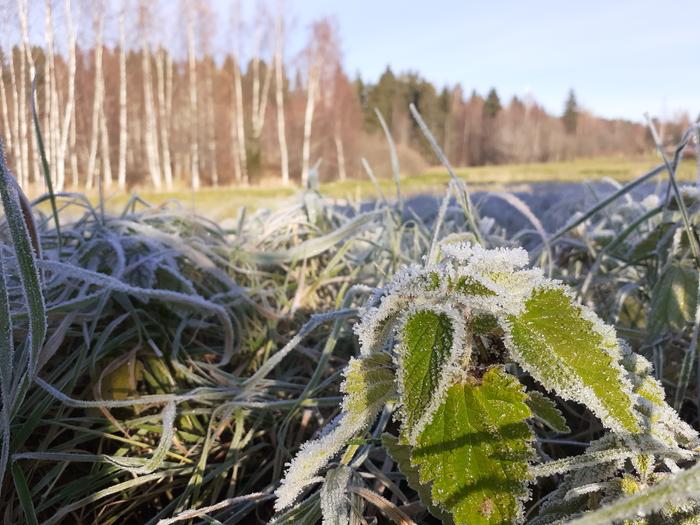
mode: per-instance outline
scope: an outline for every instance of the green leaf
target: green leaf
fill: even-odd
[[[11,470],[12,476],[19,500],[25,516],[26,523],[29,525],[38,525],[38,521],[36,515],[30,492],[25,475],[18,463],[13,463],[11,466]]]
[[[28,374],[29,378],[33,378],[36,372],[36,367],[38,356],[45,339],[47,324],[43,294],[35,259],[35,251],[40,249],[39,239],[34,239],[35,247],[33,247],[28,224],[32,224],[32,229],[36,235],[36,229],[33,223],[30,209],[22,209],[20,190],[13,178],[5,162],[4,153],[0,146],[0,195],[5,213],[5,218],[8,225],[17,262],[22,289],[28,312],[29,320],[29,330],[27,334]]]
[[[495,291],[491,290],[471,276],[465,275],[459,277],[452,283],[450,283],[450,288],[459,293],[472,296],[482,296],[489,297],[497,295]]]
[[[552,430],[561,433],[569,433],[570,429],[567,424],[566,420],[553,401],[539,392],[533,391],[528,393],[528,398],[526,402],[536,419],[540,421]]]
[[[458,383],[450,387],[443,402],[419,437],[417,446],[413,448],[411,455],[412,464],[418,468],[422,485],[432,483],[432,500],[450,512],[456,525],[509,525],[522,520],[522,501],[528,495],[527,484],[529,480],[528,463],[532,456],[532,434],[526,422],[532,413],[525,403],[526,397],[518,380],[498,367],[486,371],[480,383],[473,378],[464,383]]]
[[[431,486],[420,482],[418,470],[411,463],[411,446],[400,444],[398,438],[388,433],[382,434],[382,444],[387,451],[398,466],[400,471],[404,476],[408,485],[412,489],[418,494],[421,501],[426,507],[432,515],[440,519],[445,525],[449,525],[454,523],[449,513],[434,505],[432,501],[431,490]]]
[[[579,402],[585,405],[600,418],[603,424],[615,431],[636,433],[640,431],[637,415],[633,408],[632,387],[620,363],[621,355],[613,329],[605,325],[591,312],[576,304],[563,288],[546,286],[536,289],[526,302],[523,313],[516,316],[508,316],[503,328],[507,335],[505,342],[513,358],[536,380],[548,390],[554,391],[562,398]]]
[[[448,377],[446,368],[451,356],[454,338],[454,328],[453,320],[447,313],[426,309],[416,311],[408,316],[401,331],[402,343],[398,352],[399,360],[399,391],[401,396],[403,421],[402,430],[402,437],[413,443],[417,435],[428,421],[437,407],[448,383],[444,380]]]
[[[651,304],[647,325],[649,333],[652,337],[656,337],[667,331],[681,332],[693,319],[696,307],[698,283],[698,275],[696,270],[676,264],[671,264],[665,268],[652,291]]]
[[[344,400],[343,410],[352,414],[361,414],[378,405],[383,405],[389,397],[393,396],[394,388],[394,375],[389,354],[382,353],[360,358],[353,358],[349,363],[345,373],[346,378],[341,387],[346,396]]]

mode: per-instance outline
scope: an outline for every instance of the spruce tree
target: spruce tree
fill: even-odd
[[[486,98],[483,110],[485,116],[489,118],[495,118],[496,116],[502,108],[500,100],[495,88],[491,88]]]
[[[578,114],[578,104],[573,89],[571,89],[566,100],[564,112],[562,118],[565,129],[568,134],[574,134],[577,128]]]

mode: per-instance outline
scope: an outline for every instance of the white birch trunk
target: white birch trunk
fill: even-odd
[[[102,84],[100,80],[102,76],[102,56],[103,52],[102,39],[103,15],[100,9],[95,14],[95,37],[94,60],[94,91],[92,113],[90,143],[86,171],[86,179],[85,186],[88,191],[94,187],[95,178],[96,164],[99,144],[100,122],[100,114],[103,102],[102,97]]]
[[[319,79],[318,65],[314,64],[311,68],[309,74],[307,90],[307,97],[304,122],[303,142],[302,153],[302,162],[301,183],[304,188],[308,185],[310,156],[310,149],[312,125]]]
[[[149,46],[144,31],[142,46],[142,61],[143,81],[145,112],[146,121],[145,126],[145,142],[149,174],[155,189],[158,190],[162,187],[160,160],[158,144],[157,127],[156,117],[154,105],[152,80],[150,62],[151,59]]]
[[[188,60],[189,70],[190,123],[190,156],[191,182],[193,190],[198,190],[200,186],[199,159],[198,132],[199,125],[198,112],[197,76],[196,71],[195,37],[194,28],[194,15],[191,10],[188,14],[187,27]]]
[[[53,79],[54,67],[51,0],[45,0],[45,27],[46,59],[44,65],[44,122],[43,126],[44,146],[48,161],[51,167],[55,168],[55,136],[53,124],[54,120],[53,95]],[[53,181],[55,186],[56,180]]]
[[[217,161],[216,140],[215,114],[214,109],[214,100],[213,77],[215,64],[212,60],[209,64],[209,70],[206,77],[207,97],[207,113],[208,121],[207,125],[208,133],[208,145],[210,162],[211,180],[214,187],[218,186],[219,180]]]
[[[236,114],[236,133],[238,150],[238,154],[240,170],[240,182],[247,185],[249,181],[247,166],[247,160],[245,134],[242,85],[240,66],[237,56],[233,61],[234,73],[234,87]]]
[[[158,98],[158,108],[160,137],[162,156],[162,170],[166,188],[170,191],[173,189],[173,180],[170,149],[169,128],[170,115],[167,110],[166,103],[166,89],[165,82],[164,63],[167,59],[167,51],[160,47],[156,59],[157,92]]]
[[[111,160],[109,142],[109,136],[106,124],[106,118],[103,104],[100,108],[100,134],[101,154],[103,169],[103,187],[105,191],[111,189],[112,181]],[[101,97],[104,102],[104,80],[102,77],[101,82]]]
[[[257,136],[260,101],[260,62],[259,57],[262,39],[260,25],[258,24],[255,31],[255,40],[252,63],[252,72],[253,76],[252,91],[251,123],[254,137]]]
[[[65,0],[65,13],[68,41],[68,88],[66,104],[64,111],[63,119],[59,135],[60,139],[58,148],[56,169],[57,173],[57,189],[62,190],[65,185],[65,164],[69,138],[74,135],[75,93],[76,57],[76,38],[72,13],[71,0]],[[71,168],[74,185],[77,185],[77,157],[74,150],[75,146],[75,142],[71,139]]]
[[[285,186],[289,185],[289,170],[288,153],[285,128],[284,97],[283,53],[284,29],[282,16],[278,15],[276,22],[276,32],[275,55],[274,59],[276,94],[277,122],[278,139],[280,150],[280,159],[282,182]]]
[[[335,131],[335,137],[334,137],[336,148],[337,161],[338,167],[338,174],[339,180],[344,181],[347,179],[344,152],[343,143],[340,131],[340,126],[336,124]]]
[[[119,190],[126,191],[126,155],[128,135],[127,93],[126,60],[125,8],[121,11],[119,18],[119,45],[120,49],[119,62],[119,138],[118,165],[118,172],[117,177]]]
[[[19,117],[20,113],[19,97],[17,81],[17,77],[14,64],[14,54],[11,49],[9,65],[11,85],[13,100],[13,108],[12,131],[14,138],[12,150],[15,170],[17,179],[21,183],[24,179],[24,174],[22,170],[22,163],[20,142],[21,142]]]
[[[35,72],[34,64],[29,45],[27,11],[27,4],[26,0],[17,0],[21,26],[22,40],[20,67],[19,90],[19,119],[20,135],[18,139],[20,143],[21,147],[22,178],[20,182],[23,186],[27,186],[30,180],[29,143],[34,141],[30,136],[28,124],[28,115],[27,98],[29,91],[27,88],[27,65],[29,65],[29,73],[31,78],[34,78]]]
[[[170,131],[172,123],[173,78],[173,62],[172,55],[166,52],[165,56],[166,60],[165,65],[165,113],[167,120],[167,125],[166,130],[168,138],[166,142],[169,154],[170,152]],[[171,168],[171,174],[174,183],[175,175]]]
[[[0,103],[2,106],[2,114],[3,128],[5,132],[3,137],[5,141],[5,147],[7,152],[13,152],[13,128],[10,126],[9,111],[6,88],[4,81],[4,61],[0,61]]]

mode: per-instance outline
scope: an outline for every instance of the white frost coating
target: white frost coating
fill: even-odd
[[[114,456],[106,456],[105,459],[109,462],[118,467],[126,470],[133,474],[149,474],[158,469],[163,462],[173,440],[175,433],[174,423],[176,415],[176,404],[170,401],[164,408],[162,412],[162,431],[159,443],[153,454],[152,458],[145,461],[140,458],[130,458]]]
[[[352,469],[342,464],[340,467],[328,471],[326,475],[324,483],[320,493],[320,502],[322,514],[322,525],[348,525],[349,521],[350,503],[347,494],[347,490],[351,477]]]
[[[455,309],[465,307],[477,314],[501,315],[505,314],[516,315],[522,311],[525,301],[535,287],[547,282],[540,269],[517,270],[528,265],[528,253],[522,249],[499,248],[490,250],[469,243],[460,242],[443,244],[442,251],[446,258],[441,263],[422,266],[415,264],[402,267],[387,286],[372,298],[354,329],[360,342],[361,355],[366,356],[382,349],[395,327],[395,317],[408,304],[452,304]],[[493,296],[468,295],[455,290],[453,286],[463,276],[495,292]]]
[[[583,454],[540,464],[530,467],[530,473],[534,478],[546,477],[574,471],[589,470],[593,467],[606,464],[617,463],[621,460],[631,459],[641,454],[656,455],[678,459],[688,460],[694,457],[693,453],[679,448],[655,447],[655,443],[642,441],[635,444],[633,440],[627,440],[618,447],[597,450],[591,447]]]
[[[411,316],[421,311],[429,310],[438,314],[446,314],[452,323],[452,343],[448,357],[441,371],[440,379],[435,389],[431,394],[431,401],[419,419],[407,433],[409,444],[415,446],[419,435],[432,420],[435,413],[441,405],[450,386],[466,376],[468,369],[465,365],[470,360],[472,349],[471,339],[467,335],[465,317],[449,305],[431,305],[427,307],[422,305],[411,305],[402,318],[400,325],[399,334],[401,334],[404,326]],[[405,395],[405,388],[403,359],[406,349],[401,339],[396,351],[397,368],[397,379],[399,398],[403,399]],[[400,407],[399,412],[402,422],[406,424],[406,415],[404,409]]]
[[[353,328],[360,342],[360,351],[362,356],[367,356],[379,350],[386,342],[394,327],[391,318],[398,315],[400,308],[405,304],[405,299],[396,295],[388,295],[383,298],[379,307],[370,307],[362,314],[360,322],[356,323]]]
[[[620,339],[619,344],[622,355],[622,365],[628,373],[637,394],[636,400],[638,409],[645,417],[645,422],[648,426],[650,431],[657,439],[670,446],[677,446],[679,439],[684,446],[691,448],[698,446],[699,439],[698,432],[683,420],[673,408],[664,402],[665,392],[662,385],[653,375],[653,366],[646,358],[633,352],[627,343]],[[644,393],[657,397],[659,402],[642,397]]]
[[[642,206],[649,211],[659,206],[660,204],[660,199],[658,195],[654,194],[650,194],[641,201]]]
[[[596,482],[598,483],[593,483],[574,488],[568,491],[564,497],[564,501],[568,501],[583,495],[604,491],[610,491],[618,486],[617,483],[611,482]]]
[[[400,268],[389,285],[384,289],[379,291],[370,299],[369,304],[360,317],[360,321],[354,325],[353,329],[359,339],[362,356],[367,356],[381,349],[394,329],[394,325],[391,321],[410,298],[414,296],[420,296],[424,290],[414,285],[426,272],[418,265],[414,264]]]
[[[315,440],[304,443],[293,460],[287,464],[288,468],[281,484],[275,492],[277,498],[274,509],[278,512],[291,505],[304,488],[322,479],[315,476],[328,462],[331,458],[341,451],[345,445],[371,425],[384,405],[391,397],[393,393],[389,388],[387,394],[365,406],[363,410],[354,410],[349,406],[353,403],[357,404],[358,400],[349,395],[344,396],[342,411],[322,432],[321,436]],[[347,394],[347,374],[352,368],[352,363],[361,360],[353,359],[346,369],[346,378],[340,389]]]
[[[658,511],[669,505],[680,506],[688,505],[690,501],[697,501],[700,494],[700,464],[678,474],[670,476],[660,483],[630,496],[620,499],[597,510],[586,514],[579,518],[571,521],[569,525],[598,525],[612,523],[635,516],[649,515],[653,512]]]
[[[321,480],[316,475],[347,443],[371,424],[377,416],[380,406],[359,414],[344,412],[334,420],[318,439],[307,442],[302,446],[294,459],[290,462],[284,478],[280,486],[275,493],[277,498],[274,509],[278,512],[291,505],[304,488]]]
[[[473,245],[467,242],[443,244],[441,250],[446,257],[454,259],[461,262],[469,262],[477,265],[484,264],[490,268],[496,268],[506,271],[526,267],[529,263],[529,257],[526,251],[522,248],[504,248],[486,249],[478,245]]]

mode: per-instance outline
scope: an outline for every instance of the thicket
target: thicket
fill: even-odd
[[[12,0],[0,5],[8,30],[0,44],[0,114],[9,163],[26,190],[32,182],[41,187],[42,171],[31,123],[30,100],[32,81],[36,77],[37,107],[56,189],[96,188],[100,179],[106,187],[139,185],[167,189],[206,185],[307,182],[309,171],[320,158],[318,172],[323,180],[365,177],[362,156],[380,177],[389,176],[388,154],[375,113],[378,107],[393,133],[405,173],[417,173],[434,161],[406,107],[416,104],[451,163],[459,166],[550,161],[582,157],[645,154],[652,146],[643,124],[599,118],[562,93],[562,115],[552,114],[528,94],[505,101],[494,89],[480,94],[465,86],[437,86],[416,73],[386,70],[375,83],[351,76],[343,66],[339,27],[330,19],[317,20],[308,28],[290,26],[294,13],[261,9],[245,20],[232,1],[230,12],[205,0],[188,0],[178,3],[128,0],[123,2],[64,0],[60,2],[32,2]],[[686,118],[663,125],[665,142],[676,143],[688,123]],[[292,48],[291,30],[308,32],[302,44]]]

